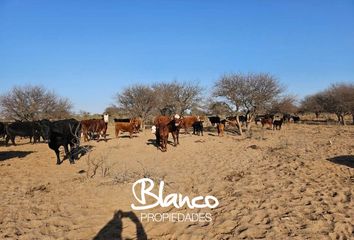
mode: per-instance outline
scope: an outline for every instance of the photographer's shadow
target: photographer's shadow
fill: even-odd
[[[94,240],[119,240],[123,239],[122,237],[122,233],[123,227],[122,218],[128,218],[135,224],[136,228],[136,239],[139,240],[146,240],[148,239],[142,224],[137,216],[132,211],[126,212],[119,210],[114,213],[113,217],[97,234],[93,239]]]

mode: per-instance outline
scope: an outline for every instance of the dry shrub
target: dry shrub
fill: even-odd
[[[234,170],[224,177],[224,181],[225,180],[229,182],[236,182],[240,180],[244,177],[245,173],[242,171],[239,172]]]
[[[123,170],[118,170],[113,176],[113,180],[112,180],[114,184],[121,184],[132,183],[136,181],[138,179],[145,178],[149,178],[155,181],[161,181],[165,179],[166,174],[162,174],[144,166],[140,161],[138,161],[139,165],[140,165],[142,170],[140,171],[135,171],[127,169],[125,165]]]
[[[86,178],[92,178],[96,176],[96,174],[100,174],[101,177],[106,177],[111,175],[111,171],[112,167],[116,164],[108,162],[107,159],[108,154],[107,152],[103,154],[102,154],[98,157],[92,158],[89,153],[86,160],[87,164]]]

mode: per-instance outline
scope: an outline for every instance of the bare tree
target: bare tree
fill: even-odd
[[[119,106],[120,107],[129,113],[131,117],[141,117],[144,124],[148,117],[152,116],[154,110],[156,106],[156,99],[154,90],[151,87],[143,85],[135,85],[125,89],[120,93],[117,94],[116,99]]]
[[[232,108],[226,102],[220,101],[213,101],[209,104],[208,109],[209,113],[215,115],[228,115],[232,114]]]
[[[315,113],[317,119],[318,118],[319,118],[320,113],[324,112],[325,111],[323,105],[324,97],[322,93],[318,93],[313,95],[307,96],[301,101],[300,109],[299,110],[303,112],[311,112]]]
[[[1,111],[4,116],[9,119],[18,120],[37,120],[45,118],[56,119],[66,118],[71,115],[70,111],[72,107],[71,103],[68,99],[59,97],[53,92],[47,90],[43,87],[39,86],[25,86],[23,87],[15,87],[11,90],[0,97],[0,105]]]
[[[165,108],[171,109],[172,112],[181,114],[182,116],[187,110],[191,110],[196,107],[201,100],[200,94],[202,90],[198,83],[185,82],[181,83],[176,81],[171,83],[159,83],[152,85],[155,92],[156,96],[158,96],[157,102],[157,106],[161,112]]]
[[[354,84],[347,84],[341,83],[343,84],[334,84],[331,86],[323,93],[324,97],[324,107],[328,112],[335,113],[337,116],[339,122],[343,125],[345,125],[344,115],[353,114],[354,104]],[[354,116],[353,118],[353,124],[354,122]]]
[[[112,105],[108,107],[107,107],[104,112],[110,115],[110,116],[121,117],[125,117],[131,114],[121,107],[115,106],[116,105]]]
[[[249,130],[255,116],[260,111],[270,108],[271,104],[283,90],[278,81],[272,76],[268,74],[261,73],[259,74],[230,74],[222,76],[216,83],[214,89],[214,96],[225,98],[233,107],[236,114],[239,115],[240,111],[245,111],[247,119],[247,129]],[[242,134],[242,128],[237,117],[240,134]]]
[[[352,114],[353,118],[353,125],[354,123],[354,84],[348,84],[342,83],[340,84],[333,84],[327,89],[323,91],[310,96],[306,97],[302,103],[302,109],[316,113],[316,117],[319,112],[324,112],[333,113],[337,116],[339,124],[345,125],[344,115]]]
[[[291,95],[287,95],[275,100],[272,104],[270,112],[273,113],[292,114],[298,112],[298,108],[296,105],[296,97]]]

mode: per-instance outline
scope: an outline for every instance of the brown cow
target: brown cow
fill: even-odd
[[[220,121],[220,123],[217,123],[217,126],[218,136],[224,136],[224,132],[226,121],[227,120],[224,120]]]
[[[106,136],[107,126],[106,122],[102,119],[90,119],[86,120],[83,120],[81,121],[82,131],[84,137],[84,141],[88,141],[89,139],[89,135],[92,134],[98,134],[98,138],[97,141],[99,141],[100,135],[103,136],[105,141],[107,141]]]
[[[188,131],[188,128],[192,127],[194,123],[203,120],[198,116],[185,116],[180,120],[182,120],[181,124],[184,129],[185,134],[186,133],[190,133]]]
[[[142,125],[142,121],[141,118],[135,117],[133,118],[123,118],[117,119],[119,118],[114,118],[114,122],[117,123],[117,122],[122,123],[122,122],[129,123],[135,122],[137,127],[136,128],[134,131],[134,133],[140,132],[139,131]]]
[[[129,122],[115,122],[115,135],[117,139],[119,135],[120,130],[122,132],[129,132],[130,136],[130,138],[132,138],[132,134],[136,132],[139,126],[139,122],[135,119],[130,119],[132,120],[128,123]]]
[[[261,120],[262,128],[266,125],[268,124],[271,129],[273,129],[273,119],[271,118],[264,118],[262,119]]]
[[[167,150],[167,146],[168,136],[171,131],[174,141],[174,146],[177,146],[179,143],[179,133],[181,125],[181,121],[180,116],[176,115],[171,119],[170,117],[164,116],[160,116],[156,117],[154,122],[154,126],[152,129],[156,136],[156,143],[157,147],[161,147],[161,150],[165,152]]]
[[[136,133],[138,133],[139,132],[141,127],[142,127],[142,119],[137,117],[134,118],[133,119],[132,117],[131,122],[134,121],[136,125]]]

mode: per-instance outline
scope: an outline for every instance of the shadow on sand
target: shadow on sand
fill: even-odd
[[[148,145],[152,145],[156,147],[157,147],[156,140],[157,139],[148,139],[146,144]]]
[[[12,158],[17,158],[15,157],[21,158],[25,157],[30,154],[34,152],[32,151],[6,151],[4,152],[0,152],[0,161],[3,161],[8,160]]]
[[[130,135],[121,135],[119,136],[117,137],[119,138],[130,138]],[[132,135],[131,139],[132,138],[135,138],[139,136],[137,135]]]
[[[152,145],[156,147],[158,147],[157,142],[156,144],[156,139],[148,139],[146,145]],[[168,139],[167,144],[174,146],[174,142],[169,140]]]
[[[123,225],[122,218],[126,218],[130,219],[130,221],[134,223],[136,228],[136,239],[139,240],[146,240],[148,239],[142,224],[137,216],[132,211],[126,212],[119,210],[114,213],[113,217],[97,234],[93,239],[94,240],[119,240],[123,239],[122,235],[123,229]]]
[[[354,155],[340,155],[342,156],[331,157],[333,158],[328,158],[327,160],[334,163],[346,166],[352,168],[354,168]]]

